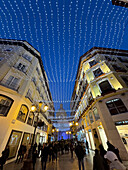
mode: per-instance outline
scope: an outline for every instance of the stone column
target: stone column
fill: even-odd
[[[112,117],[107,107],[105,102],[107,101],[103,100],[101,101],[96,103],[97,109],[100,116],[101,121],[105,131],[107,138],[112,145],[113,145],[117,148],[119,149],[119,153],[121,157],[122,160],[128,160],[128,152],[127,152],[125,147],[121,139],[116,127],[114,122],[113,121]]]

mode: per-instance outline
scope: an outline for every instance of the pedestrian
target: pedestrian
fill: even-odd
[[[95,154],[93,158],[93,170],[106,170],[105,167],[104,159],[102,157],[99,153],[99,152],[96,148],[95,150]]]
[[[73,146],[73,142],[71,142],[70,145],[71,159],[73,158],[73,150],[74,150]]]
[[[107,151],[107,152],[104,157],[106,159],[107,159],[109,166],[110,170],[116,170],[114,169],[119,170],[126,170],[126,167],[119,161],[117,156],[114,152],[110,151]]]
[[[51,142],[49,145],[49,162],[51,162],[51,158],[54,158],[52,157],[53,153],[53,146]]]
[[[75,149],[75,152],[78,159],[79,170],[81,170],[81,166],[82,166],[82,170],[84,170],[84,159],[85,153],[83,147],[81,146],[79,140],[78,143]]]
[[[24,157],[26,160],[29,156],[29,153],[31,146],[30,142],[26,147],[26,152]]]
[[[114,148],[116,147],[114,146],[108,141],[107,140],[108,149],[106,150],[114,152],[118,158],[118,159],[122,164],[122,161],[119,154],[119,149],[118,148]]]
[[[24,161],[23,160],[23,145],[21,145],[18,152],[16,161],[14,162],[17,163]]]
[[[38,149],[38,159],[40,157],[41,145],[39,142]]]
[[[47,143],[46,145],[44,142],[43,147],[41,151],[41,160],[42,170],[46,170],[46,166],[48,155],[48,150]]]
[[[87,139],[86,141],[86,147],[89,154],[89,145]]]
[[[104,161],[105,169],[105,170],[109,170],[109,166],[107,161],[104,157],[104,156],[107,152],[104,148],[102,144],[99,145],[100,153],[100,154]]]
[[[37,151],[38,150],[34,149],[32,155],[33,168],[33,170],[35,170],[35,166],[37,158]]]
[[[54,159],[56,159],[56,163],[57,161],[57,155],[58,149],[58,145],[55,141],[55,143],[53,147]]]
[[[7,146],[2,152],[2,156],[0,158],[0,166],[1,170],[3,170],[3,166],[6,162],[9,156],[9,146]]]

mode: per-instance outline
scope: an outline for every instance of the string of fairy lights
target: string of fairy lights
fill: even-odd
[[[90,49],[95,46],[99,47],[114,48],[119,49],[123,48],[125,43],[124,41],[125,33],[127,33],[128,17],[128,9],[112,5],[112,0],[103,0],[102,2],[90,0],[82,0],[84,1],[76,0],[63,1],[55,0],[56,1],[48,0],[27,0],[29,1],[21,0],[7,1],[1,0],[0,9],[0,38],[6,39],[25,40],[41,53],[41,55],[46,73],[48,78],[48,81],[53,101],[56,109],[58,108],[60,103],[63,103],[67,110],[69,110],[71,102],[77,102],[75,101],[71,101],[71,98],[76,80],[77,69],[78,67],[80,56],[87,52]],[[11,65],[15,63],[16,59],[12,61],[8,59],[10,54],[6,53],[7,62]],[[28,75],[30,75],[32,70],[30,68]],[[29,79],[29,76],[26,78]],[[23,79],[26,77],[22,77]]]

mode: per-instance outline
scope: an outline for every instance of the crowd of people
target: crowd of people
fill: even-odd
[[[48,143],[44,143],[43,146],[40,143],[37,147],[37,143],[35,143],[32,149],[32,156],[33,170],[35,169],[35,166],[37,158],[41,158],[41,162],[42,170],[46,170],[47,161],[48,162],[57,162],[57,159],[58,155],[62,155],[70,152],[71,158],[72,160],[74,153],[73,155],[74,152],[76,156],[74,157],[77,157],[78,161],[79,170],[83,170],[85,169],[84,164],[84,158],[89,151],[89,146],[87,140],[86,143],[77,141],[69,140],[59,140],[61,141],[57,141]],[[93,158],[93,170],[126,170],[126,168],[122,163],[122,161],[120,157],[118,148],[115,148],[108,140],[107,142],[108,148],[106,151],[101,143],[98,149],[95,149],[95,154]],[[30,151],[31,146],[29,143],[26,147],[26,145],[21,145],[18,152],[17,158],[15,162],[15,163],[19,163],[28,158],[29,154],[29,149]],[[9,147],[6,147],[4,151],[3,150],[2,155],[0,158],[0,169],[3,170],[3,166],[5,163],[9,155]]]

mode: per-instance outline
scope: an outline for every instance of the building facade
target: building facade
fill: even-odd
[[[121,156],[123,160],[128,160],[128,99],[128,51],[112,49],[94,47],[82,56],[81,56],[78,69],[76,78],[76,82],[74,88],[71,101],[75,101],[70,103],[71,110],[76,110],[75,115],[75,121],[78,121],[79,125],[78,130],[78,138],[87,140],[91,149],[98,148],[99,144],[103,144],[104,148],[107,149],[106,143],[108,139],[113,145],[119,149]],[[72,115],[75,113],[73,111]]]
[[[21,144],[28,146],[27,145],[32,142],[35,126],[37,122],[43,122],[44,126],[40,127],[37,127],[36,132],[35,141],[37,144],[42,143],[47,141],[48,135],[51,131],[51,125],[48,120],[48,116],[53,115],[53,111],[51,114],[49,111],[43,112],[43,106],[48,104],[49,110],[54,110],[54,106],[53,104],[48,82],[47,76],[44,69],[40,54],[37,50],[33,48],[30,44],[25,41],[12,40],[8,40],[0,39],[0,155],[7,145],[8,145],[10,149],[9,160],[7,161],[13,161],[16,157]],[[36,112],[38,112],[38,116],[37,118],[36,113],[31,110],[31,106],[34,104],[37,108]],[[41,107],[39,110],[39,101],[43,102]]]

